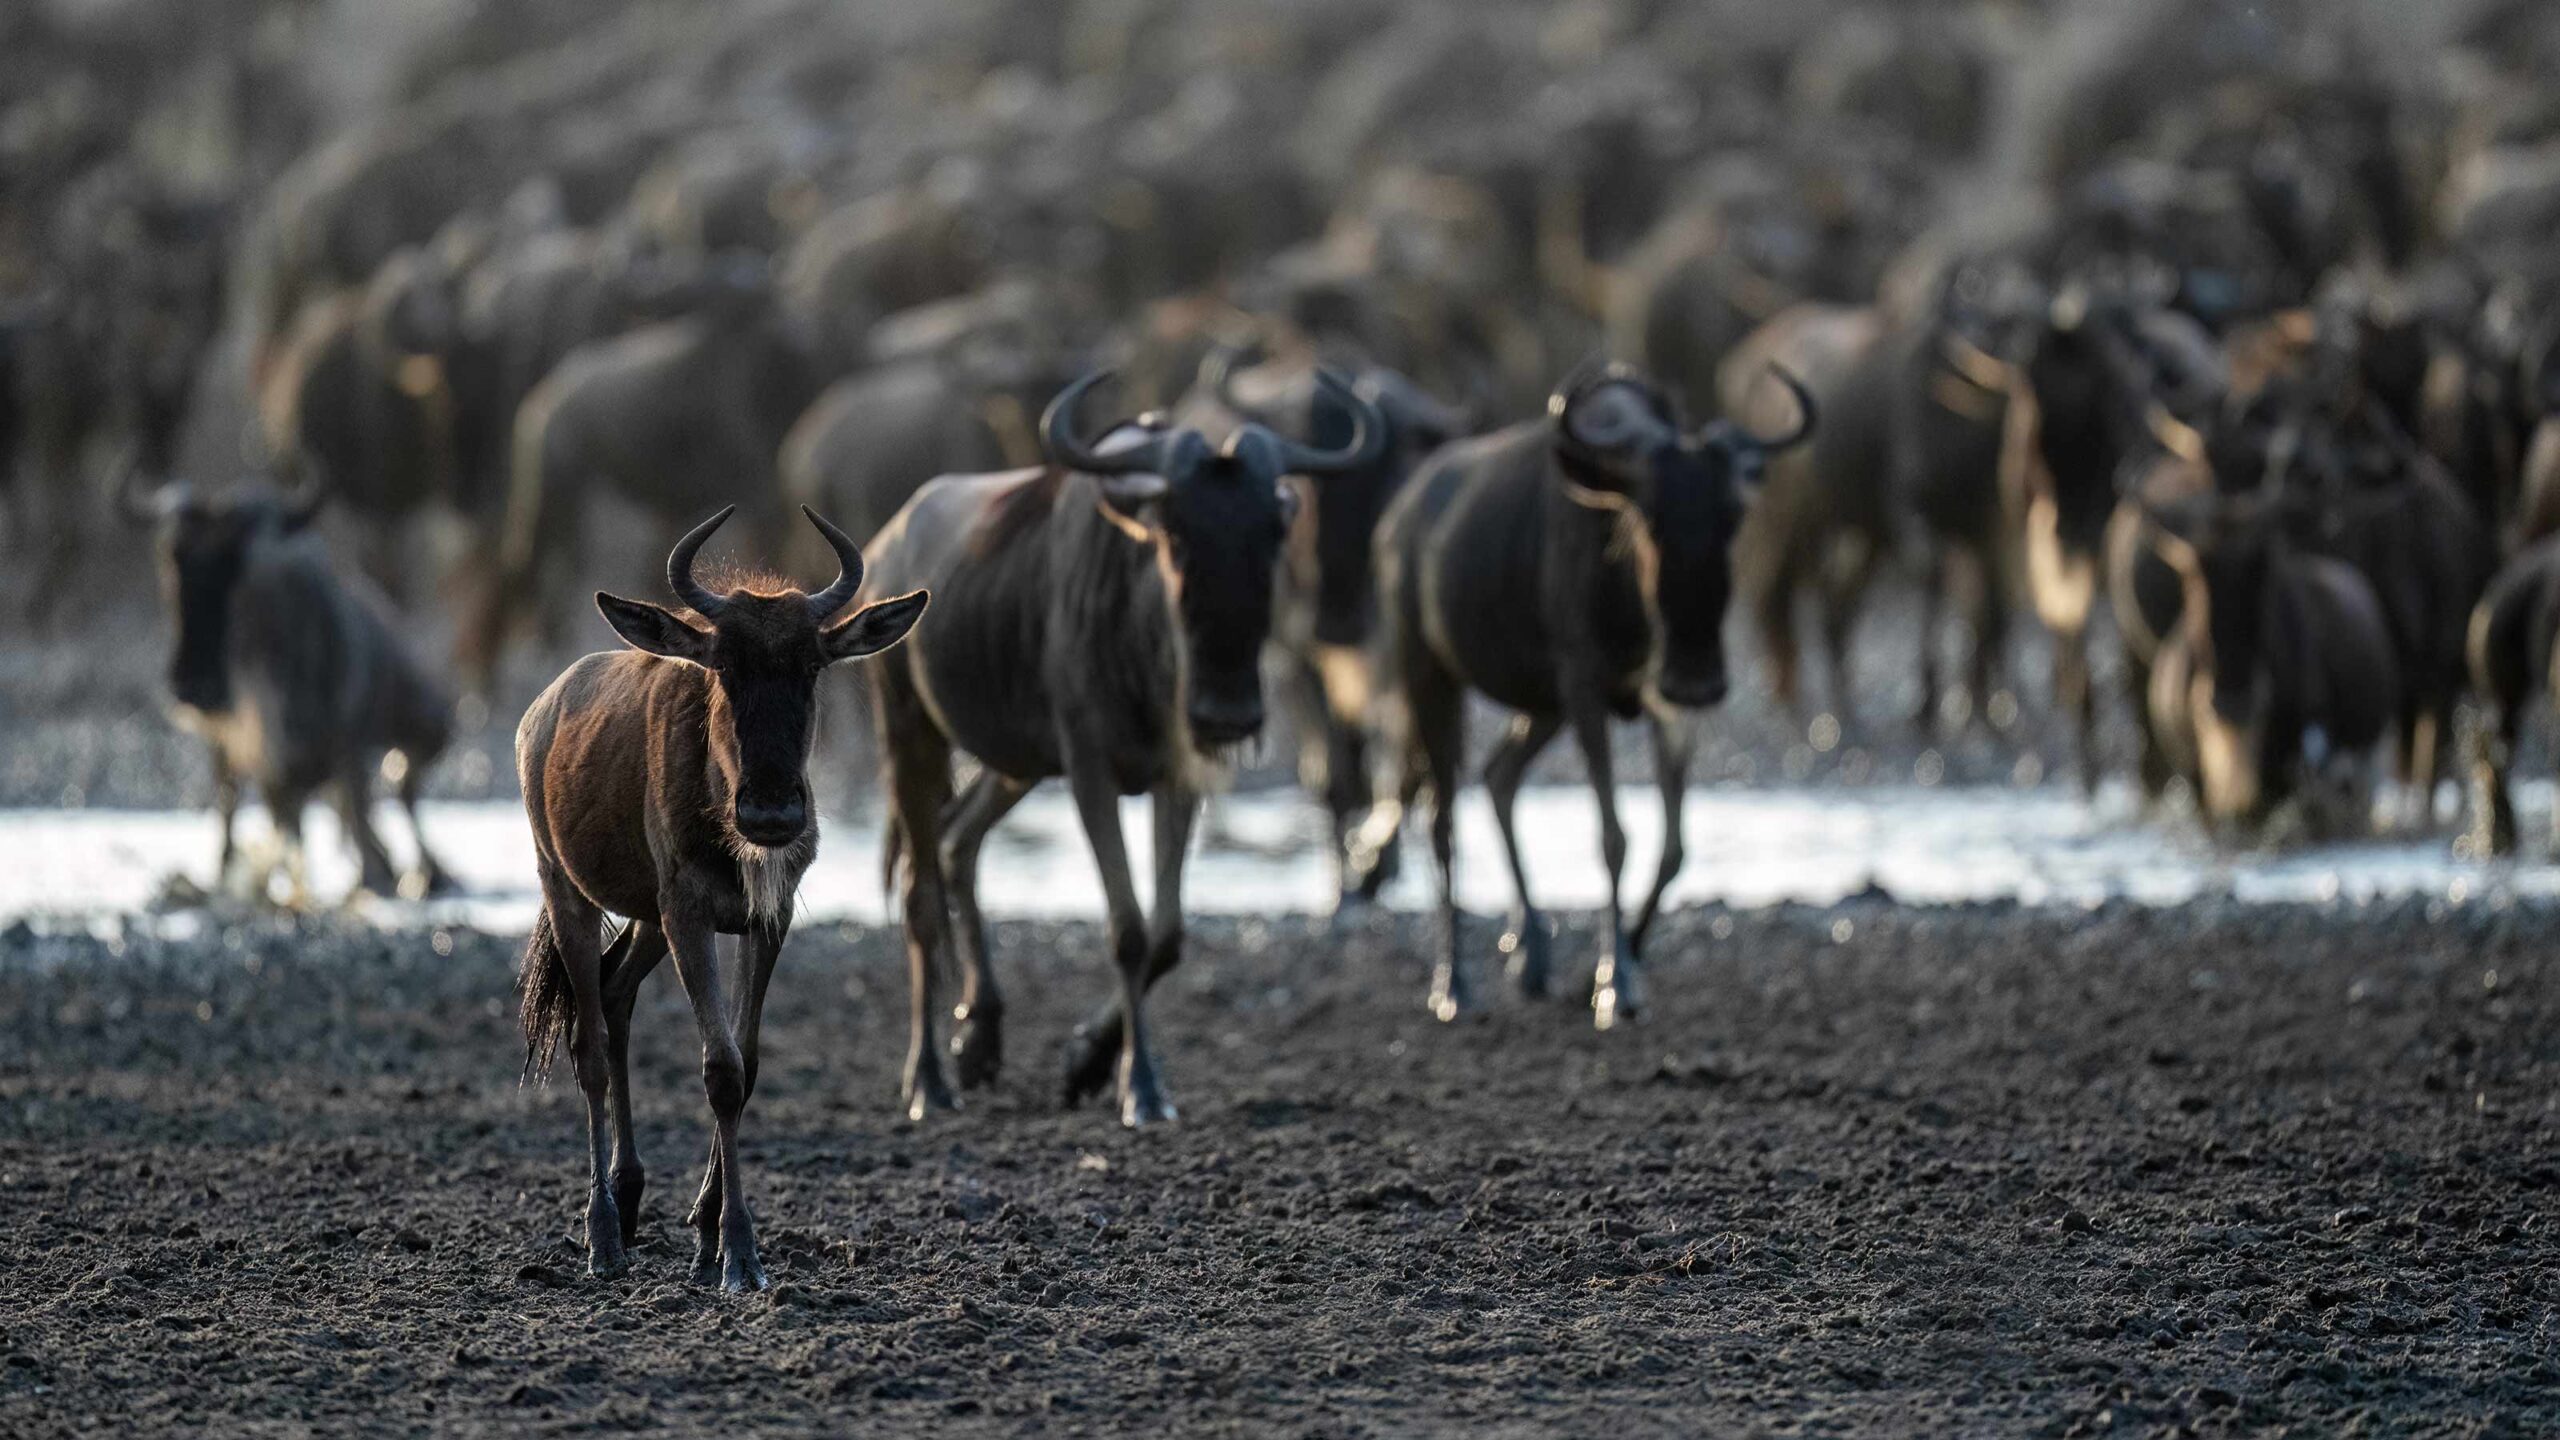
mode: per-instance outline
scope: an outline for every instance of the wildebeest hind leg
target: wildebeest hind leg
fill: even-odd
[[[981,847],[987,832],[1029,793],[1030,785],[985,769],[949,808],[942,839],[942,864],[951,904],[954,943],[962,969],[962,992],[953,1011],[954,1026],[950,1044],[957,1080],[964,1090],[992,1084],[1001,1070],[1003,999],[992,972],[985,922],[978,903],[977,876]]]
[[[950,803],[951,748],[894,661],[873,676],[875,731],[883,751],[884,787],[890,797],[892,830],[904,848],[904,873],[901,908],[906,937],[910,988],[910,1042],[902,1077],[901,1104],[911,1120],[921,1121],[932,1111],[955,1109],[957,1102],[944,1076],[942,1053],[935,1036],[940,955],[948,940],[949,916],[942,875],[941,820]]]
[[[567,977],[572,1013],[569,1035],[574,1072],[586,1104],[591,1183],[585,1215],[589,1273],[602,1277],[620,1273],[625,1267],[622,1226],[609,1178],[609,1068],[607,1056],[607,1027],[602,996],[601,914],[562,876],[546,868],[542,881],[554,944]]]
[[[1552,715],[1518,715],[1485,765],[1483,776],[1515,888],[1516,903],[1508,931],[1499,943],[1508,957],[1509,974],[1523,999],[1545,999],[1551,986],[1550,939],[1543,914],[1534,905],[1515,833],[1515,801],[1530,764],[1561,728],[1561,719]]]
[[[721,1279],[720,1237],[722,1214],[722,1175],[717,1137],[711,1144],[695,1199],[687,1214],[687,1225],[696,1232],[696,1251],[691,1274],[694,1283],[706,1286],[717,1285]]]
[[[636,1243],[646,1172],[638,1156],[632,1116],[628,1058],[630,1020],[641,985],[667,953],[663,933],[651,922],[635,921],[627,925],[606,950],[600,966],[606,1034],[609,1109],[613,1128],[610,1180],[625,1244]]]

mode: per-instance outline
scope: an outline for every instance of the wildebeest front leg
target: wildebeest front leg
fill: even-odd
[[[1632,951],[1641,958],[1666,891],[1683,866],[1685,855],[1683,831],[1685,796],[1695,737],[1692,720],[1676,712],[1654,709],[1649,716],[1655,753],[1657,786],[1663,810],[1663,842],[1656,875],[1635,923],[1630,942]]]
[[[419,811],[419,804],[428,766],[434,756],[404,751],[405,764],[398,785],[398,798],[413,839],[418,859],[416,885],[421,894],[430,896],[450,893],[455,887],[449,874],[436,858],[429,847]]]
[[[2095,701],[2086,632],[2056,634],[2054,665],[2057,700],[2074,727],[2080,780],[2084,794],[2094,794],[2099,778],[2099,758],[2096,752]]]
[[[2520,728],[2520,706],[2494,698],[2473,719],[2469,745],[2474,794],[2474,845],[2483,855],[2513,855],[2518,845],[2518,831],[2509,780]]]
[[[289,908],[302,909],[310,904],[307,855],[303,829],[303,818],[310,799],[310,789],[305,784],[275,783],[268,786],[267,801],[271,818],[282,847],[282,862],[286,871],[288,891],[285,903]],[[269,877],[260,878],[258,893],[263,899],[269,888]]]
[[[1973,546],[1971,568],[1976,586],[1972,645],[1969,661],[1969,718],[2000,731],[2016,724],[2015,706],[2006,707],[2007,725],[1993,718],[1992,698],[2006,669],[2012,604],[2005,562],[1991,542],[1983,541]]]
[[[985,769],[951,807],[943,828],[942,863],[952,907],[956,948],[963,972],[962,992],[953,1010],[954,1026],[950,1045],[959,1084],[966,1090],[993,1083],[1001,1068],[1003,1000],[992,972],[985,924],[978,901],[977,872],[982,843],[988,831],[1029,793],[1031,785]]]
[[[1145,984],[1147,990],[1178,964],[1184,938],[1182,888],[1189,839],[1198,814],[1198,797],[1177,787],[1160,787],[1153,796],[1154,904],[1148,935],[1149,955]],[[1124,1001],[1117,996],[1078,1027],[1070,1060],[1069,1091],[1078,1098],[1096,1092],[1111,1078],[1124,1046]]]
[[[229,882],[237,853],[235,834],[237,813],[240,801],[240,779],[221,746],[209,746],[214,776],[214,804],[219,826],[219,846],[217,866],[212,889],[219,894]]]
[[[1928,556],[1921,580],[1918,633],[1920,694],[1913,718],[1913,727],[1924,735],[1932,733],[1942,724],[1943,693],[1941,655],[1943,623],[1947,607],[1950,567],[1945,550],[1933,549]],[[1981,698],[1977,695],[1972,698],[1977,705]]]
[[[1097,864],[1107,904],[1109,946],[1119,978],[1119,1012],[1123,1021],[1117,1070],[1122,1124],[1134,1128],[1175,1117],[1174,1108],[1164,1095],[1151,1050],[1141,1002],[1146,986],[1150,949],[1144,916],[1137,902],[1118,811],[1118,795],[1106,767],[1092,759],[1071,754],[1067,765],[1073,798]],[[1077,1089],[1082,1077],[1081,1044],[1072,1048],[1066,1099],[1071,1104],[1089,1092]]]
[[[601,965],[608,1073],[609,1106],[613,1130],[610,1181],[625,1245],[637,1240],[641,1201],[645,1186],[645,1171],[638,1156],[632,1116],[628,1061],[630,1021],[640,987],[668,952],[663,932],[653,922],[633,921],[606,951]]]
[[[758,1256],[752,1219],[745,1204],[736,1148],[736,1132],[748,1092],[744,1055],[732,1019],[733,1010],[720,975],[711,924],[695,915],[672,909],[662,920],[667,939],[693,1011],[703,1047],[702,1074],[714,1123],[711,1174],[706,1176],[706,1195],[716,1193],[721,1285],[734,1293],[761,1290],[766,1282]],[[697,1252],[697,1279],[709,1278]],[[697,1215],[706,1208],[697,1200]]]
[[[368,770],[359,765],[349,767],[331,787],[343,830],[357,854],[360,867],[359,888],[374,895],[389,896],[397,893],[397,872],[372,821]]]
[[[1609,941],[1594,974],[1592,1002],[1596,1027],[1607,1030],[1621,1019],[1633,1019],[1643,1006],[1644,995],[1635,955],[1626,930],[1621,903],[1625,837],[1618,815],[1606,710],[1595,702],[1577,705],[1570,720],[1583,755],[1599,811],[1604,866],[1608,877]]]
[[[1499,943],[1509,957],[1509,972],[1519,993],[1526,999],[1544,999],[1551,988],[1550,941],[1544,916],[1534,905],[1516,836],[1514,816],[1516,798],[1531,763],[1562,727],[1560,717],[1516,715],[1506,736],[1487,760],[1483,775],[1515,887],[1516,902],[1508,932]]]

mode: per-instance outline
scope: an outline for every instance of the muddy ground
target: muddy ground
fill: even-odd
[[[1603,1036],[1561,1003],[1443,1028],[1422,1011],[1421,921],[1207,924],[1157,1010],[1181,1124],[1135,1136],[1051,1093],[1062,1034],[1101,983],[1092,929],[1006,925],[999,937],[1015,1000],[1014,1068],[964,1115],[920,1128],[892,1120],[904,983],[888,937],[854,929],[804,932],[785,957],[745,1144],[775,1290],[737,1299],[691,1287],[679,1215],[706,1130],[688,1021],[670,974],[653,979],[634,1049],[651,1194],[632,1273],[609,1283],[579,1273],[580,1136],[574,1087],[519,1088],[508,938],[275,925],[177,942],[0,935],[0,1434],[720,1431],[765,1434],[2548,1434],[2560,1428],[2560,972],[2550,960],[2560,912],[2414,902],[2379,909],[1921,910],[1874,905],[1676,916],[1650,1023]]]

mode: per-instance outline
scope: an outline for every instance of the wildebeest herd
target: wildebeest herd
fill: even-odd
[[[2243,837],[2279,816],[2324,833],[2439,826],[2438,781],[2467,762],[2480,847],[2516,847],[2512,773],[2560,626],[2560,120],[2535,84],[2560,45],[2545,6],[1915,6],[1492,7],[1205,0],[1079,5],[484,5],[419,55],[371,117],[331,132],[267,72],[314,20],[302,5],[237,0],[199,32],[13,10],[0,270],[0,446],[31,618],[77,590],[94,514],[154,531],[173,636],[169,700],[208,743],[231,883],[230,812],[252,784],[292,840],[308,798],[335,799],[371,890],[442,888],[433,856],[401,878],[367,817],[377,772],[414,808],[454,722],[421,628],[447,633],[461,686],[500,704],[524,634],[576,650],[609,535],[652,532],[679,610],[596,594],[625,651],[578,659],[525,711],[516,749],[545,905],[521,978],[534,1059],[565,1041],[590,1112],[590,1264],[615,1270],[642,1196],[622,1056],[636,987],[670,953],[700,1025],[715,1137],[694,1211],[703,1279],[763,1282],[735,1150],[765,990],[817,832],[808,778],[823,668],[862,656],[910,966],[905,1109],[918,1120],[1000,1073],[1004,1007],[977,891],[985,835],[1040,780],[1064,778],[1102,874],[1115,987],[1070,1047],[1068,1100],[1112,1088],[1130,1126],[1173,1117],[1143,1001],[1182,953],[1182,863],[1202,794],[1266,726],[1266,675],[1331,833],[1345,905],[1377,895],[1422,804],[1443,927],[1428,1004],[1445,1019],[1481,1005],[1449,875],[1471,695],[1508,715],[1482,770],[1518,897],[1501,949],[1524,996],[1559,984],[1512,822],[1529,766],[1567,732],[1596,792],[1610,902],[1590,1000],[1603,1029],[1644,1009],[1644,949],[1674,875],[1697,718],[1728,696],[1727,616],[1813,732],[2010,726],[2018,610],[2050,637],[2051,698],[2095,787],[2102,711],[2132,717],[2139,788]],[[1862,705],[1847,657],[1880,584],[1920,597],[1917,714]],[[226,77],[222,156],[171,161],[165,135],[117,123],[118,96],[200,70]],[[1651,883],[1626,893],[1610,722],[1649,726],[1667,840]],[[839,578],[812,595],[761,569],[706,579],[696,557],[720,527],[777,572],[832,555]],[[1154,912],[1141,910],[1118,803],[1153,803]],[[176,477],[246,445],[256,482],[213,492]],[[713,933],[745,936],[743,971],[721,974]],[[1965,619],[1959,682],[1939,620]]]

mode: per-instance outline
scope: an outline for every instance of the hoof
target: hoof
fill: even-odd
[[[1090,1026],[1078,1026],[1069,1047],[1063,1090],[1063,1102],[1070,1109],[1099,1093],[1113,1079],[1120,1049],[1117,1037],[1105,1034]]]
[[[1647,1004],[1647,988],[1637,967],[1624,957],[1604,965],[1595,979],[1592,1002],[1595,1029],[1606,1031],[1623,1022],[1639,1020]]]
[[[1536,1001],[1547,999],[1551,992],[1550,941],[1541,920],[1530,918],[1504,935],[1498,944],[1507,958],[1506,971],[1516,991],[1523,1000]]]
[[[955,1024],[949,1047],[958,1084],[964,1090],[984,1088],[995,1083],[1000,1073],[1002,1044],[1002,1011],[1000,1007],[985,1006],[973,1011],[964,1007],[955,1010]]]
[[[586,1217],[587,1232],[588,1272],[592,1277],[605,1278],[622,1274],[629,1267],[623,1241],[623,1225],[612,1197],[599,1190],[591,1196]]]
[[[399,880],[397,889],[400,897],[411,900],[438,898],[459,894],[462,888],[438,865],[410,871]]]
[[[626,1175],[617,1175],[613,1182],[613,1197],[620,1224],[620,1235],[624,1246],[637,1244],[645,1177],[637,1172]]]
[[[1426,1006],[1436,1019],[1448,1023],[1480,1012],[1481,1006],[1472,987],[1458,977],[1458,972],[1452,967],[1444,967],[1435,974],[1432,986],[1426,1000]]]
[[[769,1282],[757,1256],[751,1251],[742,1257],[734,1255],[728,1258],[723,1268],[720,1280],[721,1287],[726,1293],[737,1294],[758,1293],[768,1288]]]
[[[902,1082],[901,1101],[903,1110],[910,1121],[920,1122],[933,1112],[958,1110],[959,1103],[949,1086],[938,1058],[928,1048],[909,1060]]]
[[[949,1088],[937,1067],[919,1076],[910,1077],[902,1090],[902,1101],[907,1120],[920,1123],[936,1112],[953,1112],[960,1109],[959,1101]]]
[[[1172,1122],[1178,1118],[1177,1109],[1165,1094],[1151,1067],[1134,1075],[1123,1073],[1119,1081],[1120,1121],[1125,1128],[1138,1129],[1155,1124]]]
[[[690,1278],[695,1285],[706,1287],[720,1285],[723,1280],[723,1268],[716,1239],[698,1248],[691,1270]]]

